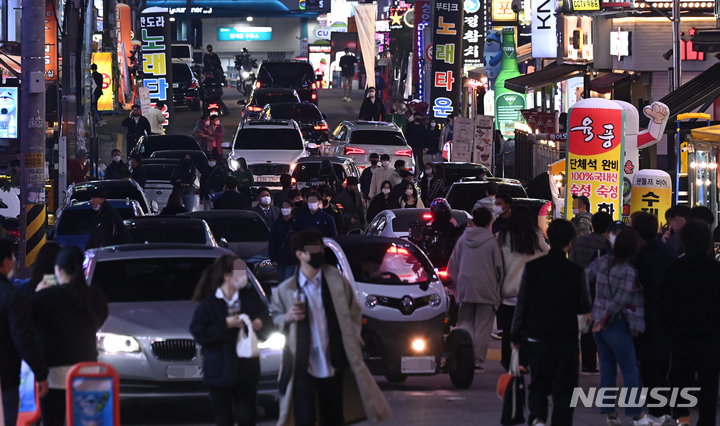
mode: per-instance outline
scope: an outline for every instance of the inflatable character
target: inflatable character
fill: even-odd
[[[17,113],[16,109],[17,105],[17,91],[13,90],[0,90],[0,137],[9,138],[17,138]]]
[[[501,69],[502,47],[502,33],[498,30],[489,30],[486,39],[484,49],[483,57],[485,73],[488,79],[491,89],[494,88],[495,81],[498,76]]]

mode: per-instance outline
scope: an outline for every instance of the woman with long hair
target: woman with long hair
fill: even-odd
[[[28,300],[34,295],[38,286],[43,280],[45,275],[54,275],[55,262],[58,254],[62,248],[59,244],[52,242],[46,242],[39,250],[35,261],[33,264],[30,280],[22,288]]]
[[[627,228],[618,233],[610,254],[597,258],[584,270],[589,281],[594,280],[596,292],[592,312],[594,338],[597,344],[600,363],[601,388],[615,387],[618,365],[623,377],[623,386],[627,391],[620,394],[625,396],[624,406],[626,415],[633,418],[633,425],[648,425],[653,424],[645,415],[639,398],[640,392],[640,378],[635,351],[633,337],[645,331],[643,291],[639,284],[637,271],[632,263],[639,249],[639,239],[634,230]],[[600,414],[607,414],[607,426],[618,426],[622,424],[618,419],[618,414],[615,410],[615,404],[608,404],[600,409]]]
[[[400,198],[400,208],[423,208],[425,207],[422,201],[418,196],[417,190],[413,182],[404,181],[400,183],[405,187]]]
[[[549,248],[537,226],[537,222],[528,208],[524,206],[520,206],[513,209],[507,226],[499,234],[498,239],[502,250],[505,275],[501,291],[501,304],[498,310],[498,328],[503,329],[501,351],[501,364],[507,371],[509,367],[511,354],[511,328],[522,276],[526,263],[547,253]],[[527,355],[526,351],[527,345],[520,344],[520,366],[527,366]]]
[[[381,193],[374,197],[369,206],[367,212],[367,220],[369,224],[374,219],[376,215],[385,210],[399,208],[400,206],[397,199],[393,199],[391,195],[392,189],[392,182],[385,180],[381,185]]]
[[[254,177],[253,172],[249,169],[244,157],[237,158],[237,170],[233,174],[237,180],[237,189],[243,196],[247,201],[251,196],[250,188],[254,185]]]
[[[48,378],[49,386],[48,394],[41,400],[42,422],[44,426],[64,426],[66,411],[66,380],[68,371],[76,364],[82,362],[93,362],[97,360],[97,332],[108,317],[108,308],[106,299],[98,288],[86,285],[83,266],[84,252],[76,246],[69,246],[59,251],[54,266],[55,280],[44,278],[37,287],[37,291],[31,301],[31,309],[34,323],[38,331],[39,341],[50,370]]]
[[[429,206],[434,199],[438,197],[442,197],[445,189],[444,174],[444,169],[440,164],[436,164],[428,161],[425,165],[425,171],[420,183],[420,187],[422,194],[421,198],[424,204]]]
[[[257,390],[260,378],[260,357],[248,358],[238,358],[236,347],[240,331],[250,332],[240,315],[245,314],[249,319],[252,330],[262,341],[271,327],[271,322],[268,309],[249,279],[245,262],[231,254],[223,254],[214,263],[206,268],[195,290],[192,301],[200,303],[194,313],[190,327],[190,331],[197,342],[202,346],[203,364],[203,383],[208,387],[213,407],[216,425],[220,426],[245,425],[255,425],[257,415],[256,408]]]

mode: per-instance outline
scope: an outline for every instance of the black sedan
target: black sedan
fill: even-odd
[[[295,120],[300,127],[305,143],[314,143],[318,146],[322,143],[329,141],[328,125],[324,115],[320,111],[315,104],[309,103],[272,103],[265,106],[260,113],[259,118],[264,120],[277,119]],[[308,149],[313,155],[318,153],[317,147]]]

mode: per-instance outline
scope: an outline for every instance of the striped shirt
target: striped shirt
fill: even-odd
[[[588,281],[596,280],[596,292],[592,315],[593,320],[602,322],[621,311],[631,331],[645,332],[644,309],[644,300],[642,287],[638,283],[638,275],[634,266],[628,262],[621,263],[610,266],[611,256],[602,256],[591,263],[585,270]]]

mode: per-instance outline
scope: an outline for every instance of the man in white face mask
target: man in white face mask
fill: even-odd
[[[511,214],[512,198],[507,194],[501,193],[496,195],[495,200],[495,204],[493,214],[495,218],[492,225],[493,234],[497,235],[506,225],[509,220]]]
[[[375,87],[369,87],[368,93],[361,106],[358,118],[361,120],[370,121],[382,121],[385,114],[385,108],[381,100],[377,98]]]
[[[381,192],[382,183],[385,181],[390,181],[393,187],[401,182],[402,179],[398,171],[404,170],[405,164],[404,160],[397,160],[393,169],[390,163],[390,156],[387,154],[383,154],[380,158],[382,166],[382,168],[373,173],[370,188],[369,195],[371,199],[373,198]]]
[[[94,190],[90,194],[90,203],[92,207],[97,213],[93,220],[90,234],[85,249],[89,249],[103,247],[113,245],[128,243],[130,239],[124,225],[123,219],[114,207],[110,203],[106,201],[107,195],[104,191]]]
[[[307,229],[316,229],[320,231],[324,237],[332,237],[337,234],[337,230],[335,222],[331,215],[330,215],[321,208],[322,204],[320,194],[316,191],[309,195],[307,205],[309,210],[304,212],[297,220],[297,232]]]
[[[260,215],[266,223],[271,230],[274,223],[281,215],[280,208],[271,205],[271,199],[269,189],[261,186],[256,192],[257,205],[252,208],[252,211],[254,211]]]
[[[123,162],[121,156],[121,151],[117,149],[113,149],[111,153],[112,158],[112,162],[108,165],[105,171],[104,179],[121,179],[124,174],[129,173],[129,169],[126,163]]]

